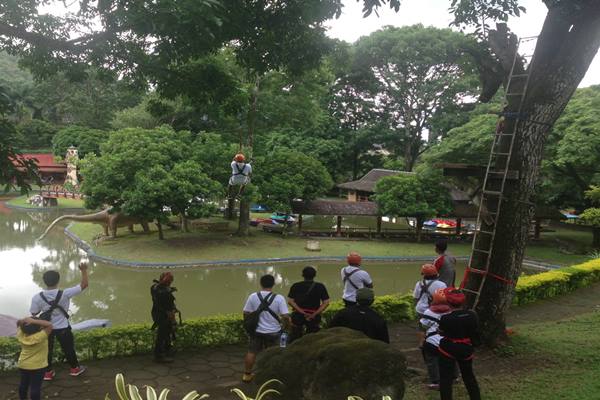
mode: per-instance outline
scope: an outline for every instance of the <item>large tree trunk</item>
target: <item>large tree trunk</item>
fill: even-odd
[[[249,236],[250,205],[250,201],[242,196],[240,203],[239,219],[238,228],[237,234],[241,236]]]
[[[489,267],[490,272],[506,279],[511,283],[488,277],[483,287],[476,310],[479,315],[484,342],[493,346],[505,333],[505,313],[511,303],[514,287],[520,274],[531,221],[534,216],[534,207],[530,201],[537,181],[545,141],[552,126],[561,114],[586,72],[600,46],[600,2],[590,2],[577,14],[568,14],[556,7],[550,9],[538,40],[529,86],[522,110],[528,116],[518,122],[510,169],[519,171],[519,180],[507,181],[500,215],[497,221],[496,235]],[[484,253],[474,253],[472,267],[483,268],[486,261]],[[466,288],[478,290],[481,277],[476,274],[471,274]],[[479,234],[476,247],[486,249],[489,244],[489,235]],[[505,111],[517,112],[516,95]],[[505,132],[512,132],[515,121],[511,118],[506,122]],[[492,212],[495,207],[494,201],[488,201],[486,205]],[[485,231],[492,229],[483,222],[481,229]],[[513,86],[511,92],[520,90],[517,86]],[[574,8],[564,4],[562,8]]]
[[[159,240],[164,240],[164,235],[161,222],[157,221],[156,224],[158,230],[158,234]]]

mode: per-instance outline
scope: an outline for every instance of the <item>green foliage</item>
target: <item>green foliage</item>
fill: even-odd
[[[189,159],[191,155],[190,146],[192,139],[189,132],[176,132],[164,126],[150,130],[130,128],[112,133],[107,141],[101,145],[101,156],[86,159],[82,169],[84,180],[82,191],[86,196],[86,206],[99,207],[105,204],[121,209],[126,213],[150,220],[155,219],[165,222],[168,210],[185,218],[189,209],[193,207],[196,214],[202,214],[202,208],[209,207],[209,202],[222,187],[202,172],[201,164]]]
[[[82,360],[99,359],[132,355],[137,354],[148,354],[153,351],[154,333],[150,328],[150,324],[133,324],[78,332],[74,332],[76,340],[78,355]],[[243,326],[243,320],[241,314],[232,314],[186,320],[178,327],[175,347],[180,350],[189,350],[200,349],[206,346],[214,346],[245,343],[247,339]],[[390,295],[377,297],[375,301],[374,308],[385,318],[391,322],[396,322],[413,319],[414,315],[414,309],[411,295]],[[0,338],[0,370],[14,367],[19,351],[19,345],[15,338]],[[324,314],[325,323],[331,320],[335,312],[343,308],[342,301],[335,301]],[[56,355],[57,360],[61,359],[62,355],[59,351]]]
[[[594,204],[600,205],[600,186],[594,186],[592,185],[589,190],[585,191],[585,197],[591,201]]]
[[[68,148],[71,146],[75,146],[78,150],[79,157],[82,158],[89,154],[94,154],[99,155],[100,151],[100,145],[108,139],[109,133],[105,131],[78,126],[69,126],[58,131],[58,132],[52,139],[52,148],[55,156],[64,157]]]
[[[33,119],[17,126],[19,141],[23,148],[32,149],[45,149],[51,147],[52,143],[52,139],[57,132],[57,128],[50,123],[42,120]]]
[[[600,281],[600,260],[592,260],[585,263],[573,266],[519,278],[513,299],[513,304],[518,305],[522,305],[546,298],[553,297],[573,291],[578,288],[588,286],[596,282]]]
[[[585,210],[580,215],[580,219],[584,222],[595,227],[600,227],[600,208],[589,208]]]
[[[395,216],[408,216],[426,218],[449,212],[450,206],[447,189],[442,186],[442,181],[434,177],[421,174],[402,174],[383,178],[377,182],[375,190],[376,192],[375,197],[382,215]]]
[[[117,130],[127,128],[136,128],[151,129],[157,127],[159,124],[158,120],[147,110],[148,102],[145,101],[133,107],[123,109],[115,112],[114,117],[110,124],[112,128]]]
[[[388,146],[395,151],[397,155],[403,157],[408,171],[412,170],[420,153],[427,144],[424,138],[426,132],[429,136],[428,143],[435,143],[441,133],[435,122],[443,126],[448,124],[441,118],[435,118],[441,110],[454,109],[459,100],[475,93],[477,85],[472,61],[462,49],[475,46],[473,39],[448,29],[426,28],[421,25],[399,28],[387,27],[357,41],[353,64],[353,75],[350,79],[350,84],[368,96],[377,107],[378,118],[383,121],[393,133]]]
[[[263,162],[259,162],[254,176],[255,182],[261,193],[262,202],[273,209],[285,211],[291,210],[292,199],[312,200],[326,193],[333,185],[333,181],[324,166],[316,159],[310,156],[296,151],[285,149],[279,149],[268,155]]]
[[[115,386],[117,394],[120,400],[143,400],[143,398],[140,394],[139,389],[134,385],[128,384],[126,387],[123,375],[119,373],[115,377]],[[167,400],[170,389],[163,389],[158,396],[155,389],[153,387],[146,385],[146,400]],[[192,391],[185,395],[182,400],[200,400],[210,397],[206,394],[201,395],[196,391]],[[107,393],[105,400],[111,400]]]

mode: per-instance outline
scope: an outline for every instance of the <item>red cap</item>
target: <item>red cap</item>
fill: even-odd
[[[425,277],[436,277],[438,276],[438,272],[436,267],[432,264],[423,264],[421,268],[421,274]]]
[[[245,161],[245,157],[244,154],[240,153],[239,153],[234,156],[234,160],[238,162],[243,162]]]
[[[446,289],[439,289],[434,292],[434,293],[432,297],[432,305],[440,305],[447,304],[446,295],[444,291]]]
[[[361,264],[362,258],[359,253],[352,251],[354,252],[350,252],[347,257],[347,261],[349,265],[358,266],[362,265]]]

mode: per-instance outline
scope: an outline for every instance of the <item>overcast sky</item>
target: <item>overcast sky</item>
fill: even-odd
[[[379,10],[379,17],[373,14],[366,19],[362,17],[362,1],[350,0],[344,0],[344,10],[342,15],[339,19],[330,21],[329,36],[351,42],[356,41],[359,37],[364,36],[387,25],[404,26],[420,23],[427,26],[433,26],[443,28],[448,26],[452,19],[452,15],[448,12],[449,0],[403,0],[399,13],[395,12],[386,7]],[[541,0],[521,0],[520,4],[527,8],[527,13],[518,18],[509,20],[509,26],[519,37],[535,36],[540,33],[546,15],[547,9]],[[600,56],[596,56],[580,86],[584,87],[600,83]]]

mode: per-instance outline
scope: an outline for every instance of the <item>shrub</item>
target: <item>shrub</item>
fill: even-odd
[[[552,297],[570,292],[578,288],[590,285],[592,283],[600,281],[600,260],[592,260],[585,263],[573,266],[529,276],[521,277],[518,282],[513,299],[513,304],[517,305],[521,305],[533,302],[542,299]]]

